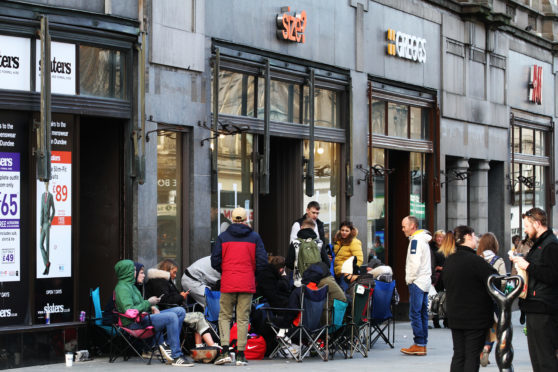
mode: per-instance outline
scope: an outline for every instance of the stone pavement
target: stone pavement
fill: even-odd
[[[368,359],[358,355],[353,359],[344,360],[338,354],[336,359],[324,362],[317,357],[306,359],[300,364],[287,359],[277,358],[273,360],[265,359],[261,361],[249,361],[249,365],[244,367],[197,364],[190,370],[209,371],[230,370],[230,368],[270,372],[287,370],[291,372],[299,371],[304,372],[320,370],[320,372],[368,371],[381,372],[409,371],[416,372],[423,371],[428,372],[449,371],[452,352],[452,344],[451,333],[449,329],[432,329],[429,333],[428,356],[409,356],[401,354],[399,348],[411,346],[412,340],[412,331],[409,322],[397,322],[395,334],[395,350],[391,348],[380,340],[369,353]],[[120,372],[163,371],[176,370],[176,367],[167,366],[155,361],[149,366],[145,364],[138,358],[132,358],[128,361],[118,360],[110,365],[107,358],[100,358],[93,361],[74,363],[73,367],[66,367],[61,359],[61,364],[38,366],[15,369],[16,372],[41,371],[92,372],[112,370]],[[526,372],[531,370],[526,338],[518,321],[519,314],[516,310],[513,314],[514,329],[513,334],[514,357],[513,364],[515,372]],[[490,356],[490,364],[485,368],[481,367],[481,372],[494,372],[498,370],[494,357],[494,351]]]

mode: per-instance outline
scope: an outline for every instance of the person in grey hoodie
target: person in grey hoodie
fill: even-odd
[[[406,274],[405,278],[406,282],[409,287],[409,316],[414,336],[414,344],[408,348],[401,348],[401,352],[408,355],[426,355],[427,351],[428,325],[428,295],[431,284],[431,259],[429,243],[431,239],[431,235],[427,230],[418,230],[418,221],[416,217],[412,216],[407,216],[402,221],[402,230],[405,235],[410,240],[407,251],[406,266],[405,270]]]
[[[189,291],[189,295],[198,303],[205,307],[205,287],[214,288],[221,278],[221,274],[212,268],[211,263],[211,256],[206,256],[196,261],[187,268],[185,269],[181,279],[181,285],[185,291]]]

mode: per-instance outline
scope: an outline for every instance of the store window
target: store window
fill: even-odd
[[[219,73],[219,114],[255,117],[259,119],[264,119],[265,89],[265,79],[261,77],[256,77],[247,73],[233,72],[221,69]],[[309,89],[307,84],[300,84],[293,82],[286,82],[281,80],[271,79],[270,94],[270,121],[309,124]],[[330,128],[341,128],[340,109],[339,110],[341,92],[317,87],[314,92],[314,117],[315,125]]]
[[[231,223],[231,215],[233,210],[237,207],[242,207],[246,209],[248,213],[246,224],[253,225],[254,198],[253,169],[252,155],[253,147],[253,134],[242,133],[237,135],[223,136],[219,140],[219,149],[217,157],[218,169],[218,183],[217,192],[212,195],[211,221],[212,225],[212,238],[214,239],[222,232],[226,230]]]
[[[181,247],[182,243],[181,226],[181,201],[182,197],[181,193],[182,185],[180,168],[181,170],[181,137],[179,133],[169,132],[164,131],[159,133],[157,140],[157,256],[158,263],[165,259],[171,259],[177,262],[181,262]]]
[[[513,192],[512,195],[512,207],[511,230],[512,235],[523,235],[523,230],[521,215],[531,208],[538,207],[545,210],[548,205],[546,190],[548,183],[548,179],[550,172],[551,157],[548,151],[549,129],[544,127],[530,126],[524,126],[522,122],[515,120],[511,130],[512,136],[511,146],[512,156],[511,173],[510,180]]]
[[[372,132],[375,134],[419,140],[430,140],[430,135],[429,131],[431,110],[430,108],[420,107],[404,104],[389,102],[377,99],[372,99]]]
[[[385,262],[384,250],[385,242],[385,177],[377,175],[373,177],[373,201],[367,204],[367,247],[369,252],[373,249],[377,257],[383,262]],[[373,157],[372,164],[377,167],[385,168],[385,149],[373,148]]]
[[[126,61],[125,54],[118,50],[108,49],[104,49],[90,46],[80,45],[79,50],[79,65],[80,95],[123,99],[127,99],[127,94],[126,89],[127,85],[126,80]]]
[[[425,154],[413,152],[410,155],[410,215],[415,216],[419,222],[419,228],[426,228],[426,205],[425,201],[426,185],[425,162]]]
[[[309,202],[314,200],[319,202],[321,208],[319,218],[324,223],[325,237],[330,243],[338,228],[337,213],[338,209],[340,182],[340,144],[317,141],[314,144],[314,194],[311,198],[306,195],[306,185],[304,182],[304,210]],[[308,159],[309,153],[309,143],[306,139],[304,142],[304,157]],[[307,170],[305,164],[304,173],[306,174]]]

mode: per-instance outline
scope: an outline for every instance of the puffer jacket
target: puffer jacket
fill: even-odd
[[[405,270],[406,274],[405,278],[407,285],[415,284],[424,292],[429,292],[431,283],[431,255],[429,243],[432,238],[429,232],[425,230],[418,230],[409,237],[410,242],[408,246]]]
[[[333,251],[335,255],[334,264],[334,272],[337,277],[341,274],[341,269],[344,262],[351,257],[354,256],[357,258],[357,264],[358,266],[362,265],[363,261],[362,242],[356,237],[358,234],[358,229],[354,228],[351,232],[347,240],[345,241],[350,241],[350,243],[343,243],[339,231],[335,237],[335,243]]]
[[[255,293],[256,289],[255,276],[257,271],[263,270],[267,265],[267,255],[261,237],[248,226],[244,224],[234,223],[228,227],[226,231],[220,234],[217,239],[211,255],[211,263],[213,268],[222,274],[221,281],[221,292],[226,293]]]
[[[115,298],[116,308],[119,313],[124,313],[129,309],[135,309],[140,312],[151,312],[151,305],[146,299],[145,301],[135,284],[135,279],[134,275],[135,267],[134,262],[130,260],[121,260],[114,266],[118,282],[115,288]],[[124,326],[129,325],[132,321],[123,317],[121,319]]]
[[[148,280],[145,286],[146,291],[146,295],[148,298],[152,296],[161,297],[158,307],[164,309],[184,304],[184,299],[174,284],[170,279],[170,272],[153,268],[148,270],[147,275]]]

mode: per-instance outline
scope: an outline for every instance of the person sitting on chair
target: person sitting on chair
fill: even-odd
[[[172,308],[178,306],[183,306],[189,292],[179,292],[174,283],[174,281],[177,275],[178,267],[176,263],[170,259],[166,259],[158,264],[157,268],[149,269],[147,274],[148,280],[146,286],[146,296],[160,296],[161,300],[158,307],[165,308]],[[202,340],[209,346],[216,346],[211,334],[211,329],[202,312],[189,312],[185,314],[184,323],[195,331],[194,335],[196,347],[203,347]]]
[[[185,309],[178,307],[160,311],[156,305],[160,302],[160,298],[153,296],[145,300],[135,285],[136,275],[134,262],[130,260],[119,260],[114,267],[118,282],[115,288],[115,302],[117,311],[122,314],[131,309],[135,309],[141,313],[145,312],[152,315],[142,318],[141,326],[146,327],[152,325],[158,333],[165,329],[166,331],[166,344],[160,344],[159,348],[164,358],[170,363],[175,366],[194,366],[183,355],[180,346],[180,330],[185,314]],[[122,316],[121,321],[124,327],[129,326],[133,321]]]

